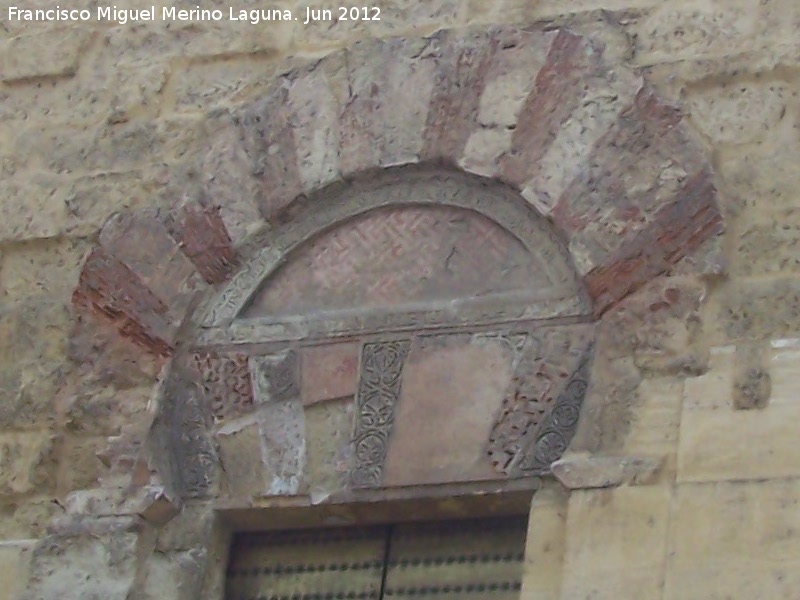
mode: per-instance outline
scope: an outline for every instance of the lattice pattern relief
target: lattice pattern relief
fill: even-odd
[[[391,307],[406,304],[530,289],[537,282],[541,283],[546,277],[522,244],[489,219],[469,211],[448,207],[402,207],[377,211],[350,221],[322,235],[296,252],[267,282],[266,286],[256,298],[245,316],[268,316],[359,307]]]

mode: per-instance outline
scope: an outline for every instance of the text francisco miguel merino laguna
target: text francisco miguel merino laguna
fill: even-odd
[[[128,22],[149,21],[220,21],[225,19],[256,24],[263,21],[301,21],[305,24],[316,21],[349,20],[376,21],[380,20],[380,9],[376,7],[342,7],[331,9],[315,9],[308,7],[297,16],[289,9],[238,9],[230,6],[227,11],[216,9],[203,9],[198,6],[190,9],[177,8],[173,6],[156,8],[154,5],[145,9],[125,9],[114,6],[98,6],[96,10],[65,8],[58,6],[48,9],[28,9],[12,6],[8,8],[8,19],[18,21],[88,21],[92,20],[112,22],[116,22],[123,25]]]

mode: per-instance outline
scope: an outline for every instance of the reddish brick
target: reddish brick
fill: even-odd
[[[568,186],[551,214],[557,224],[569,232],[583,231],[591,223],[600,234],[595,234],[599,246],[613,249],[621,244],[626,235],[634,234],[649,223],[654,213],[670,201],[675,190],[668,190],[669,182],[661,180],[667,164],[674,169],[692,172],[701,160],[696,150],[687,140],[684,130],[678,127],[682,116],[677,108],[660,100],[649,86],[643,86],[631,106],[622,111],[616,123],[595,145],[587,168]]]
[[[424,137],[423,159],[445,159],[452,160],[461,155],[469,137],[476,127],[481,95],[483,91],[488,70],[497,47],[497,40],[490,39],[483,33],[465,39],[451,34],[439,34],[443,44],[439,55],[436,59],[436,77]]]
[[[232,245],[231,240],[217,207],[204,208],[197,206],[186,206],[183,210],[183,220],[179,238],[183,252],[187,255],[199,272],[208,283],[215,284],[227,280],[235,269],[240,265]]]
[[[689,179],[673,202],[659,211],[651,225],[639,233],[634,240],[621,248],[611,256],[606,264],[592,270],[585,278],[586,285],[595,302],[595,314],[600,314],[651,279],[665,272],[709,238],[722,232],[722,218],[716,205],[716,191],[713,184],[711,170],[704,168]]]
[[[308,348],[303,351],[301,359],[301,392],[304,406],[323,401],[354,396],[356,390],[358,366],[358,344],[336,344],[317,347]]]
[[[183,253],[156,212],[147,210],[119,216],[109,221],[104,227],[100,235],[100,245],[116,258],[121,261],[140,277],[142,281],[166,306],[171,319],[176,322],[182,321],[191,299],[194,294],[202,284],[193,265]]]
[[[505,180],[517,186],[524,184],[530,177],[530,165],[541,159],[561,126],[580,104],[586,91],[585,79],[599,66],[601,53],[583,37],[561,29],[554,39],[545,63],[536,76],[536,84],[519,116],[512,143],[512,150],[501,160],[501,174]]]
[[[127,266],[112,256],[103,248],[97,247],[92,252],[86,262],[79,279],[79,285],[73,295],[73,305],[84,308],[111,320],[122,335],[156,354],[167,355],[172,351],[176,327],[168,318],[168,307],[148,288],[140,277]]]

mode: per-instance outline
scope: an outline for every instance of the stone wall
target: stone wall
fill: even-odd
[[[218,591],[227,533],[213,519],[206,499],[177,504],[140,458],[164,390],[170,342],[179,338],[181,319],[172,314],[147,328],[99,321],[72,297],[98,247],[141,258],[125,268],[170,298],[169,309],[188,308],[196,295],[228,277],[251,251],[243,243],[286,217],[278,199],[321,188],[343,173],[363,170],[379,142],[382,167],[403,163],[422,146],[417,136],[383,129],[381,112],[361,130],[378,134],[357,153],[336,157],[329,139],[303,138],[296,165],[268,162],[259,176],[272,186],[265,196],[249,159],[235,122],[243,106],[278,106],[285,75],[317,64],[331,102],[322,102],[313,77],[301,78],[288,97],[289,113],[267,112],[263,129],[274,133],[279,150],[288,113],[325,123],[325,106],[345,106],[352,92],[336,75],[343,48],[356,48],[365,91],[382,63],[372,38],[422,39],[443,28],[488,32],[503,24],[550,30],[565,25],[602,45],[606,61],[639,70],[662,98],[680,104],[698,153],[712,167],[726,233],[643,279],[651,282],[626,300],[627,288],[610,301],[600,323],[593,382],[571,449],[534,497],[523,598],[780,598],[798,595],[800,469],[792,433],[800,389],[793,378],[800,369],[800,172],[800,103],[798,99],[800,8],[794,0],[613,0],[384,2],[381,23],[145,24],[32,24],[6,19],[9,2],[0,2],[0,169],[3,179],[0,228],[0,598],[197,598]],[[518,105],[530,91],[524,78],[498,88],[478,140],[461,146],[460,167],[491,178],[499,148],[517,122],[500,108]],[[592,129],[609,125],[589,107],[560,131],[564,154],[551,156],[550,173],[577,160]],[[156,302],[124,277],[101,278],[118,300],[121,288],[139,302]],[[158,215],[158,227],[117,231],[131,215]],[[677,166],[658,164],[664,190],[675,189]],[[403,101],[391,107],[413,119],[420,106]],[[164,272],[154,272],[142,249],[162,261]],[[566,175],[546,181],[554,190],[570,181]],[[192,247],[194,227],[209,246]],[[354,118],[363,118],[369,106],[357,107]],[[555,213],[565,224],[572,213]]]

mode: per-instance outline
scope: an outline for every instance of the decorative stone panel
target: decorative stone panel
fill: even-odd
[[[366,344],[362,349],[361,366],[361,376],[357,398],[357,410],[355,432],[353,437],[355,462],[351,477],[353,487],[378,487],[382,481],[383,466],[388,450],[388,443],[394,421],[394,410],[401,387],[401,377],[404,363],[409,350],[409,341]]]
[[[248,356],[241,354],[221,354],[207,352],[193,354],[193,365],[199,375],[199,379],[205,391],[205,399],[209,404],[212,417],[217,422],[221,422],[233,417],[250,412],[254,405],[251,375],[248,365]]]
[[[527,339],[523,347],[498,420],[491,435],[488,452],[497,471],[509,475],[529,475],[547,473],[550,466],[566,449],[575,428],[588,382],[588,368],[591,355],[592,328],[588,326],[546,328],[533,332]]]

